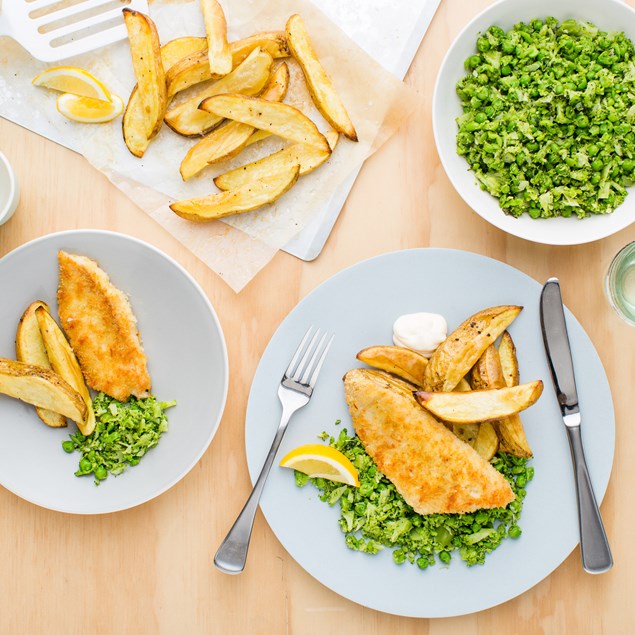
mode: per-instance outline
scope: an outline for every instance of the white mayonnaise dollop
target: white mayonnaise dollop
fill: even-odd
[[[393,341],[395,345],[407,348],[419,353],[429,358],[440,343],[446,339],[447,333],[447,323],[444,317],[438,314],[421,312],[422,313],[407,314],[398,318],[393,325]]]

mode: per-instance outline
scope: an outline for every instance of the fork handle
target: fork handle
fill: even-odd
[[[252,492],[239,515],[215,555],[214,560],[215,566],[221,571],[228,574],[239,574],[244,570],[254,521],[263,489],[269,472],[291,416],[297,408],[283,410],[281,421],[264,464],[253,488]]]

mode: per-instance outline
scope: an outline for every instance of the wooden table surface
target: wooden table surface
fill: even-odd
[[[626,243],[635,239],[635,225],[603,241],[575,247],[547,247],[508,236],[485,222],[463,203],[444,173],[434,145],[431,124],[431,101],[436,72],[450,43],[472,16],[489,4],[488,0],[444,0],[405,80],[418,92],[419,107],[409,121],[364,167],[321,257],[307,264],[281,252],[238,296],[78,155],[0,119],[0,148],[14,165],[22,186],[21,204],[14,218],[0,229],[0,256],[31,239],[56,231],[77,228],[104,228],[140,237],[171,255],[197,278],[217,310],[227,338],[231,373],[229,397],[221,426],[208,451],[192,471],[168,492],[138,508],[105,516],[83,517],[53,512],[34,506],[0,487],[0,632],[13,634],[58,633],[163,633],[276,634],[342,633],[387,634],[630,633],[635,616],[633,571],[635,510],[630,493],[635,470],[630,451],[635,448],[632,401],[635,372],[635,331],[614,316],[603,294],[603,277],[612,256]],[[343,268],[368,257],[395,250],[427,246],[460,248],[500,259],[541,281],[555,275],[561,279],[566,301],[595,344],[607,372],[615,401],[617,438],[614,467],[602,510],[616,563],[612,571],[598,577],[583,573],[577,548],[556,571],[524,595],[495,608],[464,617],[441,620],[417,620],[386,615],[351,603],[319,584],[288,556],[259,513],[256,520],[248,566],[242,576],[224,576],[211,565],[212,556],[250,491],[244,448],[244,417],[250,385],[261,354],[278,324],[305,294]],[[556,531],[558,519],[544,518]]]

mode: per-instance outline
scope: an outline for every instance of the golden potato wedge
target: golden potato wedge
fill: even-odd
[[[203,15],[208,45],[208,61],[211,74],[226,75],[232,70],[232,57],[227,38],[227,28],[226,19],[222,8],[218,0],[201,0],[201,7]]]
[[[35,301],[29,305],[21,317],[16,334],[16,360],[50,369],[51,367],[40,331],[35,311],[41,307],[48,312],[50,307],[42,301]],[[65,417],[56,412],[42,408],[36,406],[36,412],[39,418],[47,425],[51,427],[65,427],[67,423]]]
[[[187,180],[205,168],[208,164],[221,162],[229,159],[241,152],[246,145],[254,130],[252,126],[234,121],[230,121],[224,126],[214,131],[189,149],[180,166],[180,172],[183,179]],[[289,76],[287,65],[283,63],[275,72],[263,94],[264,99],[278,100],[284,98],[288,86]]]
[[[499,352],[494,345],[490,345],[472,369],[471,375],[472,387],[476,389],[497,389],[507,386]],[[500,450],[521,457],[531,457],[532,453],[519,415],[516,414],[493,422],[494,427],[500,442]],[[518,386],[518,382],[512,385]]]
[[[498,306],[482,310],[466,320],[440,344],[429,360],[424,377],[424,386],[427,390],[449,392],[454,389],[459,380],[467,374],[485,350],[509,325],[521,311],[523,307],[515,306]]]
[[[499,439],[493,424],[489,422],[483,422],[478,426],[479,428],[477,436],[473,445],[474,450],[483,458],[487,461],[491,460],[499,449]]]
[[[210,71],[207,48],[193,53],[183,58],[172,66],[166,73],[167,96],[169,101],[179,92],[199,83],[213,79],[218,79],[223,76],[219,74],[212,74]]]
[[[506,386],[498,352],[495,346],[492,343],[483,353],[472,369],[470,375],[470,382],[472,389],[478,390],[497,389],[502,388]]]
[[[86,414],[84,419],[76,422],[81,433],[86,436],[94,431],[95,423],[95,417],[92,405],[92,400],[77,359],[71,347],[62,331],[50,314],[42,308],[38,308],[35,312],[42,337],[50,363],[54,371],[62,377],[82,398],[86,406]]]
[[[139,12],[128,9],[123,9],[124,19],[128,33],[132,63],[137,82],[137,98],[140,102],[140,108],[143,114],[142,118],[132,117],[128,118],[128,124],[142,122],[144,136],[149,140],[157,134],[162,124],[167,104],[166,79],[162,61],[159,37],[154,22],[147,16]],[[125,131],[126,119],[124,116],[124,139],[126,136]]]
[[[171,67],[182,59],[197,52],[207,49],[207,41],[206,37],[185,36],[173,39],[161,46],[161,56],[164,69],[167,72]]]
[[[168,109],[165,116],[165,123],[177,133],[187,136],[205,134],[222,122],[223,118],[198,109],[199,104],[208,97],[219,94],[228,93],[238,93],[246,95],[255,95],[261,92],[269,78],[273,61],[271,55],[261,48],[257,48],[239,65],[231,72],[212,84],[196,91],[194,95],[178,105]]]
[[[294,165],[300,165],[300,176],[311,172],[327,161],[338,140],[339,134],[334,131],[329,131],[325,135],[332,151],[327,153],[322,150],[301,144],[294,144],[277,152],[245,165],[215,177],[214,182],[219,189],[224,190],[235,189],[242,186],[250,181],[254,181],[272,174],[283,171]]]
[[[409,382],[417,387],[422,387],[423,375],[428,360],[421,355],[409,349],[395,346],[373,346],[364,349],[357,354],[357,359],[368,365],[393,374]]]
[[[462,378],[454,389],[454,391],[459,392],[466,392],[472,390],[472,389],[468,381],[464,378]]]
[[[269,137],[272,136],[269,132],[262,130],[255,130],[245,145],[247,146],[251,145]]]
[[[314,103],[321,114],[335,129],[353,141],[357,142],[358,138],[355,128],[330,78],[324,69],[315,52],[301,18],[297,13],[288,19],[286,26],[286,39],[290,52],[299,64],[303,72],[308,89]]]
[[[145,114],[142,108],[137,84],[135,86],[130,95],[122,120],[122,130],[125,143],[129,151],[135,156],[141,158],[145,153],[150,143],[151,139],[145,136]]]
[[[299,110],[287,104],[270,101],[265,98],[250,97],[226,94],[213,96],[203,101],[199,106],[202,110],[267,131],[286,139],[314,147],[326,152],[330,151],[329,145],[324,135],[320,133],[315,123]]]
[[[437,418],[452,423],[480,423],[486,421],[495,421],[515,414],[529,407],[535,403],[542,393],[543,385],[541,379],[528,383],[513,387],[465,392],[436,392],[418,391],[415,396],[418,402],[427,410]]]
[[[274,59],[288,57],[290,53],[286,42],[286,38],[284,32],[265,32],[255,34],[234,42],[229,45],[232,56],[232,62],[234,67],[241,63],[255,48],[260,47],[267,51]]]
[[[519,369],[515,345],[508,331],[505,331],[502,336],[498,351],[504,379],[506,385],[511,387],[519,384]]]
[[[299,166],[293,166],[291,170],[265,178],[255,183],[249,183],[241,188],[211,195],[204,198],[181,201],[171,204],[170,208],[179,216],[185,219],[198,222],[203,222],[216,219],[235,214],[251,211],[274,201],[291,188],[299,176]]]
[[[47,368],[18,361],[0,358],[0,393],[4,394],[41,408],[55,412],[78,423],[83,421],[87,415],[86,404],[78,393],[62,378],[58,374]]]

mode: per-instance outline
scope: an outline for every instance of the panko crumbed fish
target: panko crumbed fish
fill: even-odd
[[[391,481],[409,505],[419,514],[446,513],[469,513],[478,510],[507,506],[515,497],[507,480],[472,448],[462,441],[421,407],[407,391],[400,390],[380,376],[366,369],[353,369],[344,376],[345,394],[356,433],[381,472]]]
[[[95,390],[103,392],[120,401],[125,401],[132,395],[139,398],[147,397],[151,388],[151,381],[147,368],[147,359],[142,346],[135,317],[125,294],[114,286],[105,272],[90,258],[60,251],[58,255],[59,267],[58,299],[60,322],[78,359],[87,384]]]

